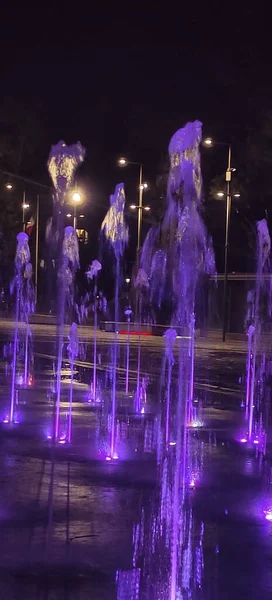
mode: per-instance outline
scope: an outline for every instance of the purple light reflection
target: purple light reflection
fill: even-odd
[[[268,509],[263,511],[265,516],[265,519],[269,521],[272,521],[272,508],[270,508]]]

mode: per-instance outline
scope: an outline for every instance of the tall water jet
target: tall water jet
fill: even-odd
[[[67,303],[73,304],[74,294],[73,286],[75,273],[79,267],[79,257],[78,240],[76,232],[74,228],[70,226],[65,228],[62,252],[62,257],[61,270],[58,274],[62,293],[61,301],[60,322],[59,337],[60,335],[57,367],[56,388],[56,403],[55,426],[55,439],[57,440],[59,436],[60,418],[61,383],[61,373],[63,354],[64,332],[64,328],[65,308]]]
[[[127,318],[127,334],[126,355],[126,378],[125,389],[125,393],[128,394],[129,390],[129,372],[130,352],[130,324],[132,311],[130,307],[130,305],[125,311],[125,315]]]
[[[202,193],[199,146],[201,139],[201,122],[189,123],[172,137],[169,147],[170,167],[167,191],[167,207],[162,226],[151,230],[145,243],[142,254],[142,266],[147,273],[153,299],[159,305],[170,297],[174,308],[171,325],[179,332],[178,386],[177,395],[170,404],[170,393],[169,398],[168,433],[159,437],[164,442],[159,463],[160,477],[160,497],[158,509],[155,513],[152,537],[152,548],[168,577],[158,575],[158,581],[153,582],[158,597],[170,600],[192,597],[193,584],[192,577],[192,531],[193,526],[191,492],[195,484],[195,480],[191,473],[191,448],[188,425],[192,416],[194,363],[195,296],[201,273],[214,274],[215,270],[214,252],[199,212]]]
[[[89,267],[86,274],[88,281],[92,281],[94,278],[94,289],[93,293],[94,301],[94,348],[93,367],[93,371],[92,394],[92,399],[95,403],[97,394],[97,282],[98,274],[102,268],[101,264],[98,260],[94,260]]]
[[[75,269],[78,264],[78,250],[76,233],[73,228],[66,228],[66,234],[64,239],[63,218],[64,206],[71,188],[76,169],[80,163],[84,160],[85,150],[79,142],[73,146],[68,146],[61,140],[57,145],[52,146],[48,161],[48,169],[56,191],[54,195],[55,223],[55,230],[52,234],[53,241],[57,241],[58,249],[59,265],[58,274],[59,278],[58,293],[58,336],[57,359],[56,404],[55,426],[54,431],[56,441],[59,436],[60,399],[61,387],[61,375],[62,357],[64,337],[64,328],[65,308],[68,289],[72,282]]]
[[[24,377],[27,377],[28,363],[29,320],[29,314],[34,313],[34,293],[32,281],[32,265],[30,261],[30,254],[28,242],[29,238],[25,232],[22,232],[17,235],[17,246],[15,260],[15,276],[11,286],[11,292],[16,289],[16,305],[15,322],[14,339],[13,354],[12,369],[11,392],[10,401],[9,422],[13,424],[14,418],[15,394],[16,373],[17,359],[19,321],[25,321],[26,325],[25,348],[25,354]]]
[[[73,393],[74,371],[74,363],[75,359],[78,355],[79,344],[78,343],[78,336],[77,325],[76,323],[72,323],[69,336],[68,352],[70,363],[71,378],[70,382],[69,401],[69,405],[68,428],[68,433],[67,437],[68,443],[71,443],[72,431],[72,413]]]
[[[254,297],[251,303],[251,317],[252,321],[248,331],[247,384],[246,405],[248,405],[248,438],[251,442],[253,434],[253,423],[254,409],[257,393],[257,384],[260,384],[263,378],[263,372],[260,372],[257,378],[258,363],[257,360],[258,356],[260,339],[262,328],[262,322],[264,318],[271,315],[271,277],[267,280],[265,276],[269,272],[270,264],[271,241],[267,224],[266,219],[263,219],[257,223],[257,262],[256,283]],[[265,296],[267,296],[265,304],[267,308],[265,313],[261,309]]]
[[[116,185],[114,194],[110,196],[110,207],[102,223],[101,230],[104,234],[107,241],[114,252],[116,264],[115,281],[115,300],[114,313],[115,329],[114,336],[113,359],[112,397],[111,429],[110,442],[110,455],[108,458],[113,459],[115,455],[116,419],[116,379],[117,357],[117,343],[118,327],[119,303],[120,265],[120,260],[123,255],[125,247],[128,241],[128,228],[125,222],[124,216],[125,200],[124,184],[120,183]]]
[[[174,356],[173,351],[177,336],[176,330],[172,329],[167,329],[164,335],[166,355],[168,366],[167,382],[166,401],[165,429],[165,445],[167,449],[170,441],[170,413],[171,391],[171,387],[172,371],[174,363]]]
[[[140,377],[141,355],[141,336],[140,325],[142,322],[142,298],[143,292],[149,288],[149,283],[147,275],[143,268],[140,268],[138,271],[135,282],[135,286],[137,291],[138,307],[139,332],[138,335],[138,345],[137,368],[137,379],[135,399],[135,412],[138,413],[141,411],[140,392]]]

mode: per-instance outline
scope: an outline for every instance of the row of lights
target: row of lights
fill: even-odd
[[[72,193],[72,200],[76,205],[81,203],[82,201],[82,195],[80,192],[76,191]],[[30,204],[25,202],[23,202],[22,206],[23,210],[26,210],[30,208]],[[10,191],[11,190],[13,189],[13,184],[11,183],[6,183],[5,185],[6,189]],[[73,214],[69,213],[66,216],[71,219],[72,215]],[[80,214],[79,217],[80,218],[84,218],[84,214]]]

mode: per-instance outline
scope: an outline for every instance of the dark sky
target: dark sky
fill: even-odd
[[[187,121],[198,119],[202,121],[204,136],[209,134],[233,143],[234,161],[249,127],[254,127],[263,106],[271,106],[272,92],[270,81],[271,60],[270,43],[263,23],[262,33],[258,30],[257,15],[249,6],[232,9],[218,4],[192,5],[192,10],[181,6],[178,13],[173,5],[164,4],[160,11],[157,4],[149,3],[148,7],[128,6],[125,12],[121,5],[117,13],[102,4],[99,15],[96,7],[65,6],[60,14],[53,5],[46,10],[42,5],[37,13],[17,12],[2,22],[2,101],[7,97],[11,97],[36,114],[46,133],[41,142],[40,162],[35,174],[42,180],[47,181],[46,161],[51,144],[63,139],[68,143],[80,140],[87,150],[82,176],[89,189],[91,214],[93,219],[101,219],[115,183],[123,179],[127,185],[131,199],[137,188],[137,173],[132,169],[120,172],[116,167],[116,159],[121,153],[144,164],[145,177],[150,183],[149,202],[156,202],[155,182],[161,158],[167,151],[168,142],[174,131]],[[217,153],[216,157],[203,155],[203,173],[208,180],[225,168],[225,157]]]

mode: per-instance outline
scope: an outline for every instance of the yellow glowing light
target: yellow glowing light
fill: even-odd
[[[72,200],[75,202],[77,202],[77,203],[81,201],[81,194],[77,191],[75,191],[72,196]]]
[[[126,166],[128,162],[126,158],[122,157],[118,160],[118,164],[121,166]]]
[[[131,204],[130,207],[132,210],[136,209],[137,207],[135,204]]]
[[[242,195],[239,193],[235,193],[234,196],[236,198],[238,198]]]
[[[13,189],[13,185],[11,183],[7,183],[5,187],[7,187],[5,188],[9,190]]]
[[[80,214],[79,217],[80,218],[84,218],[84,214]]]
[[[213,140],[211,138],[207,138],[202,142],[207,146],[211,146],[213,144]]]
[[[23,210],[25,210],[29,208],[31,206],[27,203],[23,203]]]
[[[150,211],[151,207],[147,206],[145,206],[143,207],[145,211]]]
[[[72,217],[72,215],[73,214],[69,213],[66,215],[68,218]]]
[[[221,198],[224,197],[224,193],[222,192],[217,192],[217,194],[216,195]]]
[[[130,283],[131,279],[130,281],[130,278],[126,278],[125,281],[127,284]]]

